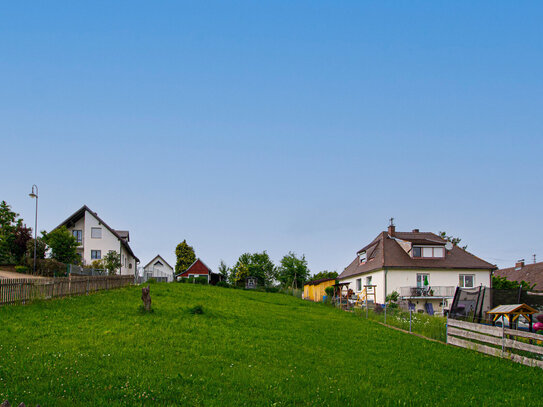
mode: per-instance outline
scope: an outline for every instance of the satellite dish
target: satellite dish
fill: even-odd
[[[452,242],[447,242],[445,245],[446,250],[448,251],[452,250],[453,246],[454,246]]]

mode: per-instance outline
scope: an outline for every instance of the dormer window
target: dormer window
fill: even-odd
[[[366,262],[367,260],[367,256],[366,251],[364,251],[359,253],[359,261],[361,264]]]
[[[438,247],[418,246],[413,246],[412,251],[412,258],[441,258],[445,257],[445,251],[444,247]]]

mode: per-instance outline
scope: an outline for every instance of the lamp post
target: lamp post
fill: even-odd
[[[36,206],[35,221],[35,225],[34,232],[35,230],[34,247],[34,261],[33,268],[34,276],[36,273],[36,264],[37,242],[37,227],[38,205],[38,188],[36,184],[32,185],[32,190],[29,196],[36,199]]]

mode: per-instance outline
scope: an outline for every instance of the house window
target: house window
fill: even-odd
[[[357,291],[361,291],[362,289],[362,279],[360,278],[358,279],[356,279],[356,289]]]
[[[359,261],[360,263],[364,263],[368,260],[367,259],[366,251],[362,251],[364,252],[359,253]]]
[[[78,243],[82,243],[82,230],[73,230],[72,233],[72,235],[76,238],[77,242]]]
[[[101,259],[101,250],[91,250],[91,259],[95,260],[96,259]]]
[[[445,249],[442,247],[426,247],[422,246],[422,247],[415,246],[412,250],[412,256],[415,258],[443,258],[445,255]]]
[[[91,227],[91,238],[100,239],[102,238],[102,228],[97,227],[93,227],[92,229]]]
[[[462,288],[473,288],[474,286],[475,275],[471,275],[467,274],[466,275],[460,274],[459,277],[459,286]]]
[[[366,285],[371,285],[372,283],[372,276],[368,276],[367,278],[366,276]]]
[[[424,287],[425,286],[424,281],[425,283],[425,279],[427,283],[426,285],[428,285],[430,284],[430,275],[428,274],[417,274],[417,287],[420,288]]]

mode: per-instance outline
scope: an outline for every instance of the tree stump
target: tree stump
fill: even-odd
[[[143,287],[142,290],[142,300],[146,311],[150,311],[151,309],[151,301],[150,290],[150,286],[148,285],[147,287]]]

